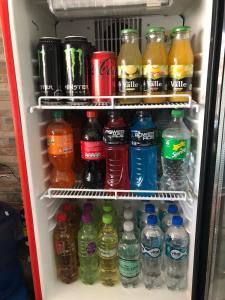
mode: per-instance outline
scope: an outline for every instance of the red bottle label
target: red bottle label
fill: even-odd
[[[102,141],[81,141],[81,151],[82,159],[87,160],[100,160],[105,158],[104,145]]]

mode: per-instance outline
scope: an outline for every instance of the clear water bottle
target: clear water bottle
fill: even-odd
[[[142,273],[144,284],[147,289],[155,288],[159,288],[162,284],[161,271],[162,260],[163,248],[163,234],[160,228],[157,224],[157,215],[149,215],[147,220],[147,224],[142,231],[141,236],[141,255]]]
[[[153,204],[149,203],[145,205],[145,210],[143,214],[142,215],[140,227],[141,232],[146,225],[147,225],[147,221],[148,217],[150,214],[154,214],[156,213],[155,210],[155,206]]]
[[[185,229],[183,225],[183,218],[179,216],[174,216],[172,220],[172,226],[169,227],[166,233],[165,239],[166,241],[166,263],[167,271],[166,269],[167,279],[167,287],[172,290],[181,290],[187,288],[187,274],[188,264],[189,242],[189,236]]]
[[[167,129],[164,130],[162,134],[162,161],[163,175],[160,181],[160,188],[163,190],[187,190],[188,184],[187,178],[189,161],[190,151],[190,142],[191,136],[190,132],[187,128],[183,122],[184,110],[172,110],[172,120]]]
[[[139,278],[140,267],[139,263],[140,249],[139,242],[134,233],[134,223],[130,221],[125,221],[123,225],[124,231],[124,232],[118,246],[119,266],[119,270],[121,282],[124,287],[128,287],[130,286],[134,287],[137,286]]]
[[[169,204],[167,209],[167,213],[162,220],[161,227],[162,231],[165,233],[172,224],[172,220],[173,216],[178,215],[178,209],[177,205],[173,204]]]

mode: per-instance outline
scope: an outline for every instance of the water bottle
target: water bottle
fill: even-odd
[[[167,279],[167,287],[172,290],[184,290],[187,286],[187,272],[188,264],[189,242],[189,236],[185,229],[183,225],[183,218],[179,216],[173,216],[172,222],[172,226],[169,227],[166,233],[165,239],[166,241],[166,265],[167,271],[166,269]]]
[[[178,215],[178,209],[177,205],[173,204],[171,204],[168,206],[167,213],[162,220],[161,227],[162,231],[165,233],[172,224],[172,219],[174,215]]]
[[[120,279],[123,286],[126,287],[133,286],[133,287],[137,286],[139,278],[140,267],[139,263],[140,249],[139,243],[134,233],[134,223],[130,221],[125,221],[123,225],[124,231],[124,232],[118,246],[119,266]]]
[[[133,125],[130,129],[130,133],[131,135],[129,151],[130,169],[130,179],[131,189],[136,190],[157,190],[157,151],[156,134],[156,130],[155,126],[152,121],[151,117],[147,111],[139,110],[141,111],[137,111],[137,117]]]
[[[143,214],[142,215],[140,227],[141,232],[143,229],[147,224],[147,220],[149,215],[151,214],[155,214],[155,206],[153,204],[149,203],[145,205],[145,210]]]
[[[191,136],[190,132],[187,128],[183,122],[184,110],[172,110],[172,120],[167,129],[164,130],[162,136],[162,161],[163,175],[160,181],[160,186],[161,190],[187,190],[188,184],[187,179],[190,149],[190,140]]]
[[[92,284],[96,281],[98,274],[98,266],[97,243],[97,230],[94,224],[91,220],[92,218],[90,214],[87,213],[82,215],[82,226],[78,233],[78,251],[80,266],[80,277],[82,282],[86,284]]]
[[[142,231],[141,236],[141,255],[142,273],[144,284],[147,289],[156,288],[160,287],[162,283],[161,273],[161,269],[163,249],[163,234],[160,228],[157,224],[157,215],[149,215],[147,220],[147,224]]]

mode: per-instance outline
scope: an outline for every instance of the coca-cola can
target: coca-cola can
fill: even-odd
[[[116,83],[116,56],[114,52],[103,51],[101,52],[93,52],[93,54],[91,60],[91,78],[92,96],[96,96],[94,100],[93,98],[93,103],[110,103],[111,101],[110,99],[104,98],[97,98],[100,96],[110,96],[115,95]]]

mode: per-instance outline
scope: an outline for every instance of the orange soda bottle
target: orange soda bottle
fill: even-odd
[[[51,176],[51,186],[55,188],[70,188],[74,186],[75,180],[75,175],[73,169],[72,171],[72,166],[74,158],[73,141],[73,134],[72,127],[68,123],[63,120],[64,112],[59,110],[53,112],[54,121],[48,126],[47,131],[48,155],[50,161],[53,166]]]

